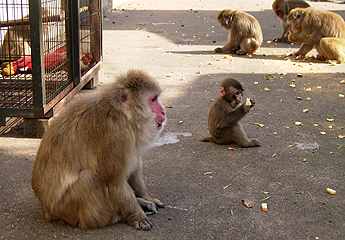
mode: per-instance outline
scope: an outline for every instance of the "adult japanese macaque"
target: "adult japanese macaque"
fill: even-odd
[[[288,16],[287,22],[291,25],[289,40],[296,43],[301,43],[303,44],[298,51],[290,54],[294,56],[304,56],[313,49],[314,45],[318,53],[318,59],[322,60],[327,59],[339,63],[344,62],[345,54],[344,50],[345,46],[344,42],[345,36],[345,21],[340,15],[326,10],[318,10],[311,8],[297,8],[292,10]]]
[[[259,140],[255,138],[249,139],[242,127],[240,121],[250,110],[255,104],[254,100],[248,98],[244,104],[242,104],[243,92],[244,91],[240,82],[231,78],[227,78],[221,82],[219,90],[220,97],[215,101],[209,112],[208,127],[211,137],[200,140],[203,142],[214,142],[218,144],[230,144],[236,142],[241,147],[256,147],[260,146]]]
[[[291,10],[298,7],[302,8],[306,8],[311,6],[306,2],[302,0],[275,0],[272,5],[272,8],[275,13],[280,21],[281,21],[281,25],[283,30],[281,36],[278,38],[273,39],[273,41],[280,42],[284,42],[288,41],[288,37],[290,25],[287,22],[287,17]]]
[[[9,27],[3,38],[3,42],[1,48],[1,59],[4,61],[13,61],[23,57],[31,55],[31,45],[30,28],[30,24],[23,24],[18,25]],[[50,16],[50,11],[47,9],[42,7],[42,18]],[[48,23],[43,23],[43,33],[45,36],[48,32]],[[29,19],[29,14],[25,16],[24,15],[23,20]]]
[[[115,83],[105,86],[101,91],[90,97],[79,97],[71,102],[59,114],[52,118],[48,128],[43,137],[37,154],[32,176],[32,188],[41,203],[46,219],[58,219],[71,225],[83,229],[101,227],[118,222],[124,222],[139,229],[150,230],[152,226],[143,209],[156,213],[156,207],[165,207],[159,200],[149,195],[143,180],[141,155],[153,145],[162,129],[166,116],[164,107],[161,105],[159,97],[162,89],[154,79],[145,72],[138,70],[130,70],[127,74],[119,77]]]
[[[229,31],[228,42],[221,48],[217,48],[213,51],[220,53],[252,54],[256,53],[261,45],[263,40],[262,31],[259,23],[253,16],[241,11],[234,11],[229,9],[225,9],[220,12],[218,16],[218,20],[221,24],[224,29]]]

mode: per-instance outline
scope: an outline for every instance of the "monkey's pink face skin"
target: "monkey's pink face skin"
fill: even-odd
[[[240,90],[236,90],[234,94],[235,98],[230,104],[232,108],[234,108],[239,104],[241,103],[243,98],[242,95],[242,91]]]
[[[284,16],[282,11],[280,10],[278,10],[277,13],[277,15],[280,19],[284,19]]]
[[[160,102],[159,95],[155,95],[154,97],[149,100],[149,105],[153,112],[156,113],[156,119],[157,128],[160,129],[161,129],[163,125],[162,123],[165,121],[166,117],[166,113],[164,108]]]
[[[235,92],[236,100],[237,104],[241,103],[242,101],[242,97],[243,99],[242,94],[242,92]]]

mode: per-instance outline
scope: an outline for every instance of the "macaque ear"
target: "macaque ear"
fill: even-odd
[[[219,90],[220,97],[221,95],[222,97],[226,94],[225,89],[224,87],[220,87]]]
[[[120,103],[124,103],[128,100],[128,96],[129,97],[127,92],[124,90],[120,90],[118,98],[118,100]]]

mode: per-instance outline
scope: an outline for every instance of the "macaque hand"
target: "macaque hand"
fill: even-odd
[[[245,107],[243,108],[245,113],[249,113],[251,106],[249,105],[244,105],[246,104],[242,105]]]
[[[255,104],[255,101],[253,99],[249,98],[247,98],[245,102],[246,107],[247,106],[250,106],[251,109]]]
[[[137,200],[139,204],[145,212],[146,211],[152,212],[156,213],[157,211],[156,207],[163,208],[164,206],[164,204],[160,202],[157,198],[152,198],[152,200],[146,200],[142,198],[137,198]]]
[[[251,104],[250,107],[251,108],[255,106],[255,103],[254,99],[250,99]]]

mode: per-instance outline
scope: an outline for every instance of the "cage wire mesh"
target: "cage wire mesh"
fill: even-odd
[[[0,84],[0,108],[8,108],[33,109],[33,87],[32,74],[30,70],[31,64],[31,41],[40,41],[40,36],[35,39],[31,39],[30,28],[29,0],[1,0],[0,3],[0,59],[1,63]],[[71,44],[71,26],[66,25],[70,23],[69,14],[72,9],[69,9],[71,0],[41,0],[42,22],[42,41],[40,44],[44,59],[42,68],[45,84],[45,92],[46,102],[42,104],[48,103],[58,96],[64,89],[72,83],[70,42]],[[79,28],[80,46],[80,69],[82,74],[87,72],[90,68],[100,60],[100,49],[101,45],[100,40],[99,7],[100,1],[79,0],[79,18],[80,24]],[[35,12],[31,13],[32,17],[39,17]]]
[[[30,34],[29,27],[24,21],[28,19],[29,7],[28,2],[23,2],[4,0],[6,1],[0,1],[0,17],[1,25],[0,36],[1,44],[0,48],[1,58],[1,68],[10,71],[10,63],[20,58],[24,58],[31,55],[30,41],[25,41],[23,39],[30,40]],[[0,107],[9,108],[33,108],[32,99],[32,76],[25,74],[19,74],[14,76],[8,76],[0,75],[1,84],[0,85]],[[17,20],[16,22],[12,22],[12,20]]]

